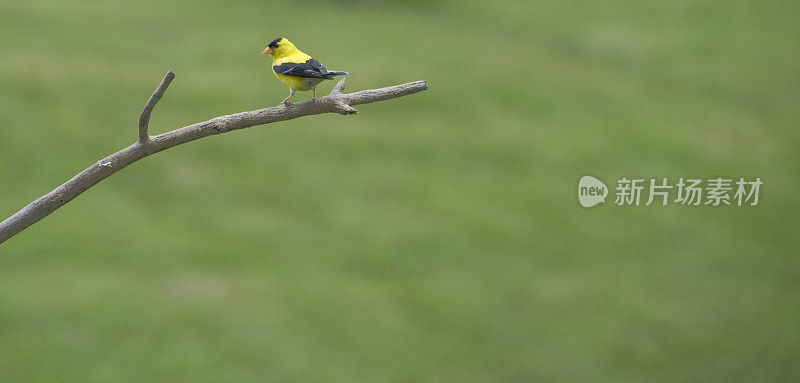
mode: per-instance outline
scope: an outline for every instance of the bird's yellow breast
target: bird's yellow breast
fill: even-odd
[[[285,85],[297,91],[307,91],[312,89],[309,81],[305,78],[294,76],[285,75],[276,73],[274,72],[277,78]]]

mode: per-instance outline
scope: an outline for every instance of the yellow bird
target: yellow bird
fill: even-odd
[[[312,100],[316,98],[315,88],[321,82],[326,79],[330,80],[339,75],[349,75],[350,73],[342,71],[329,71],[317,60],[296,48],[290,41],[284,38],[277,38],[268,44],[267,48],[262,51],[262,54],[271,54],[273,61],[272,70],[278,79],[291,89],[289,96],[284,99],[282,103],[287,106],[291,105],[289,99],[294,95],[295,91],[304,91],[313,90],[313,95]]]

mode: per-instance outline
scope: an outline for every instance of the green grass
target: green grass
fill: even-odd
[[[359,90],[425,79],[431,88],[424,93],[361,107],[357,117],[315,116],[226,134],[173,149],[136,163],[0,246],[0,382],[205,381],[461,382],[508,381],[754,382],[795,381],[800,377],[800,262],[798,255],[800,108],[800,5],[789,0],[544,2],[455,0],[382,2],[45,1],[0,3],[0,121],[0,216],[7,216],[107,154],[133,143],[141,107],[167,69],[178,75],[152,116],[151,131],[159,133],[213,117],[276,104],[287,94],[259,53],[274,37],[285,36],[333,69],[355,72],[347,89]],[[577,180],[588,173],[612,184],[621,177],[762,177],[761,203],[755,207],[579,207],[575,194]]]

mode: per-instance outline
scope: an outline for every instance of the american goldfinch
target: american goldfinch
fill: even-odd
[[[306,91],[310,90],[314,91],[312,99],[316,99],[315,87],[324,80],[329,80],[339,75],[349,75],[350,73],[342,71],[329,71],[317,60],[296,48],[290,41],[285,38],[277,38],[268,44],[267,48],[262,51],[262,54],[271,54],[273,61],[272,70],[278,79],[290,88],[290,94],[282,102],[286,107],[290,105],[289,99],[294,95],[295,91]]]

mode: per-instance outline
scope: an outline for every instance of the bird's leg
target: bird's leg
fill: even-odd
[[[312,100],[316,100],[317,96],[316,98],[316,91],[315,87],[313,88],[312,89],[313,93]]]
[[[281,103],[288,107],[289,106],[291,105],[291,102],[289,102],[289,99],[294,95],[295,91],[293,88],[290,88],[290,92],[289,96],[285,98]]]

